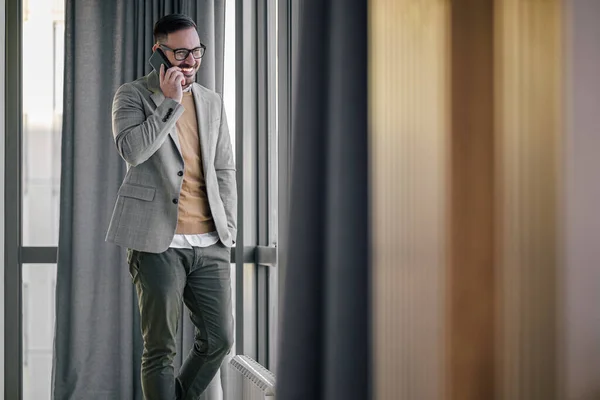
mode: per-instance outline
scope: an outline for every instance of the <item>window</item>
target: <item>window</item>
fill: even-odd
[[[22,60],[23,98],[22,194],[23,204],[23,246],[56,246],[58,242],[58,230],[60,167],[60,147],[62,116],[63,68],[64,60],[64,2],[39,0],[29,0],[28,19],[23,22],[23,56]]]
[[[23,399],[39,400],[50,399],[51,389],[51,379],[55,314],[54,308],[55,300],[56,264],[23,264],[23,271],[23,362]]]
[[[64,0],[30,0],[22,3],[23,8],[22,41],[22,116],[22,246],[58,246],[61,146],[64,51]],[[54,322],[54,308],[56,273],[56,264],[23,264],[22,269],[22,288],[23,400],[39,400],[50,399]]]
[[[16,78],[6,83],[7,96],[16,100],[2,107],[7,119],[6,146],[2,152],[9,170],[15,170],[14,177],[9,175],[3,188],[15,196],[7,200],[5,219],[5,250],[7,254],[6,292],[1,300],[15,306],[6,309],[5,333],[7,338],[6,359],[22,365],[20,372],[9,369],[4,372],[7,397],[42,400],[50,398],[50,387],[54,325],[54,299],[56,276],[55,254],[58,242],[60,191],[64,50],[64,0],[23,0],[6,3],[6,37],[1,42],[6,48],[6,75]],[[280,29],[285,30],[284,40],[289,40],[288,17],[282,18],[280,4],[291,10],[291,0],[259,0],[252,2],[226,1],[225,63],[223,96],[239,172],[238,177],[243,210],[239,223],[243,238],[236,252],[236,307],[240,314],[243,340],[238,341],[242,353],[253,356],[270,369],[275,369],[279,283],[281,275],[274,255],[280,240],[282,178],[278,171],[282,136],[289,143],[289,130],[283,129],[284,136],[280,135],[281,93],[290,94],[288,76],[282,78],[281,71],[289,69],[289,50],[281,54]],[[284,79],[286,91],[280,93]]]

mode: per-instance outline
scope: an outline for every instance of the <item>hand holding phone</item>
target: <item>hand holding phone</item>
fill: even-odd
[[[164,54],[161,49],[156,49],[151,57],[149,61],[155,70],[159,75],[160,88],[165,96],[181,103],[183,94],[182,85],[185,85],[185,78],[180,68],[172,66],[167,58]]]
[[[160,69],[161,68],[159,76],[161,89],[165,97],[170,98],[177,101],[177,102],[181,103],[183,95],[183,91],[182,87],[185,83],[185,78],[180,68],[176,67],[172,67],[166,70],[164,65],[161,65]]]

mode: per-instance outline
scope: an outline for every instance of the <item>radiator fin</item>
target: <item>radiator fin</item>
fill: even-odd
[[[248,356],[238,355],[231,359],[230,364],[230,369],[232,373],[232,378],[234,389],[234,400],[275,400],[275,377],[273,373]]]

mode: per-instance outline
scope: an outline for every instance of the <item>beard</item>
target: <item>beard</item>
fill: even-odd
[[[187,77],[189,76],[185,76],[185,83],[183,87],[186,88],[192,84],[193,82],[194,84],[196,77],[194,72],[194,75]]]
[[[193,68],[193,70],[192,74],[188,76],[184,74],[185,82],[184,86],[182,87],[186,88],[196,81],[196,74],[198,70],[199,65],[197,64],[193,65],[189,65],[185,63],[178,65],[178,67],[183,68]]]

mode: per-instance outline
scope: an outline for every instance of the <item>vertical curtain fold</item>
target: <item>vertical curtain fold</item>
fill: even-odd
[[[303,6],[300,45],[297,70],[298,87],[295,101],[293,158],[286,280],[284,287],[277,395],[278,399],[326,399],[363,400],[369,398],[369,315],[369,253],[368,190],[367,79],[367,2],[363,0],[305,0]]]
[[[52,399],[142,399],[140,380],[140,362],[142,346],[136,296],[128,271],[124,249],[104,242],[104,238],[118,189],[126,171],[125,163],[118,155],[112,137],[111,107],[114,94],[119,86],[150,72],[149,58],[153,41],[152,33],[154,22],[164,15],[176,12],[186,13],[197,22],[200,39],[208,48],[198,75],[198,83],[221,93],[223,88],[224,29],[225,1],[157,0],[140,1],[96,0],[85,1],[66,0],[65,33],[65,60],[60,219],[56,295],[56,316],[52,386]],[[182,315],[176,369],[192,346],[194,329],[185,311]],[[212,385],[204,399],[214,399],[220,396],[220,390]]]

